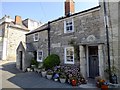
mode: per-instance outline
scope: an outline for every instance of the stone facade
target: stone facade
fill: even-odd
[[[43,50],[43,61],[49,54],[49,50],[50,52],[50,54],[56,54],[60,56],[60,59],[62,64],[66,64],[65,61],[65,48],[68,47],[74,47],[69,43],[73,38],[79,47],[79,58],[78,60],[74,60],[74,64],[80,66],[81,72],[85,78],[90,77],[94,78],[99,75],[103,77],[104,79],[105,77],[106,79],[104,70],[106,69],[108,65],[108,61],[107,56],[108,55],[107,50],[107,45],[106,40],[107,42],[106,35],[106,31],[104,19],[104,9],[103,2],[100,2],[100,6],[95,7],[84,11],[67,16],[59,18],[48,23],[48,27],[49,26],[47,29],[41,28],[41,27],[27,34],[26,35],[27,45],[32,44],[32,48],[34,48],[34,51]],[[120,53],[119,43],[120,43],[119,37],[118,18],[118,8],[119,4],[117,3],[113,3],[107,2],[109,3],[106,3],[107,14],[108,18],[107,19],[108,23],[107,24],[108,26],[110,50],[110,58],[111,66],[114,64],[118,69],[120,65],[119,59]],[[72,20],[74,32],[66,33],[65,30],[65,22],[69,21]],[[33,38],[35,33],[38,33],[39,35],[39,39],[36,43]],[[120,76],[118,71],[117,75],[119,80]],[[27,48],[29,52],[29,50],[31,49]]]
[[[36,32],[31,34],[27,34],[26,37],[26,39],[27,47],[33,46],[30,48],[34,48],[35,49],[31,50],[28,48],[27,48],[27,52],[32,52],[36,51],[37,53],[37,50],[42,50],[43,52],[43,61],[48,55],[48,31],[46,30],[38,32]],[[34,41],[34,34],[37,33],[39,34],[39,40],[38,41]],[[34,57],[35,56],[31,57],[34,58]],[[31,60],[31,59],[30,58],[30,60]]]
[[[64,63],[64,48],[70,46],[69,41],[71,41],[71,39],[75,39],[78,44],[80,45],[81,44],[85,44],[90,42],[86,40],[89,36],[93,36],[95,37],[95,41],[93,42],[91,42],[91,44],[95,43],[99,43],[100,39],[100,31],[99,22],[100,24],[99,19],[100,19],[99,12],[99,7],[95,9],[84,13],[79,13],[81,14],[74,15],[70,17],[67,17],[63,19],[59,20],[55,22],[50,23],[50,33],[51,49],[51,53],[55,53],[59,55],[61,59],[61,62]],[[73,19],[74,23],[74,32],[70,33],[64,33],[64,21],[69,20],[70,20]],[[53,44],[56,44],[56,47],[53,46]],[[79,63],[79,61],[78,61],[74,63]]]
[[[30,31],[24,24],[23,26],[23,21],[20,16],[16,16],[15,19],[15,20],[10,18],[10,16],[5,16],[1,19],[0,20],[0,53],[1,51],[0,55],[0,59],[3,60],[14,60],[15,62],[16,58],[16,50],[20,42],[21,41],[25,42],[25,34]]]
[[[119,23],[120,21],[118,21],[119,19],[119,9],[120,7],[118,2],[106,2],[106,6],[108,21],[107,25],[108,25],[109,42],[110,46],[110,59],[111,67],[114,66],[115,66],[117,70],[116,73],[118,77],[118,81],[120,82],[120,72],[119,74],[120,70],[119,67],[120,65],[120,61],[119,63],[120,59],[119,61],[120,57],[119,58],[120,54],[120,50],[119,43],[120,45],[119,33],[120,35],[119,28]],[[100,3],[101,7],[101,14],[100,12],[101,16],[101,19],[103,20],[100,22],[104,24],[104,12],[103,3]],[[101,27],[101,30],[105,32],[105,27]],[[106,57],[107,55],[107,49],[106,50]],[[105,34],[101,34],[105,36],[107,35]],[[107,60],[107,57],[104,58]],[[108,64],[106,60],[106,64],[107,63],[106,65]],[[106,36],[105,39],[106,41]],[[106,47],[107,48],[107,44]]]

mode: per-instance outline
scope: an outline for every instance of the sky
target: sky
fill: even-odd
[[[31,2],[32,1],[27,1],[23,0],[25,1],[20,0],[22,1],[17,0],[20,2],[12,1],[2,1],[0,4],[0,9],[2,13],[1,15],[0,13],[0,18],[1,18],[5,15],[9,15],[10,17],[14,19],[16,15],[22,16],[21,17],[23,20],[27,18],[29,18],[35,20],[40,21],[44,23],[58,18],[64,16],[64,1],[57,2],[55,2],[60,0],[52,1],[51,0],[45,1],[46,0],[42,1],[41,0],[33,2],[34,0]],[[80,0],[80,2],[79,2],[75,0],[74,0],[75,2],[75,12],[79,12],[85,10],[99,5],[98,2],[98,0],[93,0],[93,2],[91,2],[88,0],[88,3],[87,0]]]

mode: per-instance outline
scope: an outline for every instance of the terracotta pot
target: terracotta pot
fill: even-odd
[[[101,85],[101,89],[104,90],[108,90],[108,85]]]

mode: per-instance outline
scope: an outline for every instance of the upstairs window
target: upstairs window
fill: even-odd
[[[64,55],[65,53],[64,57],[65,55],[65,64],[74,64],[74,48],[72,47],[66,47],[64,50]]]
[[[34,41],[38,41],[39,40],[39,36],[38,33],[35,33],[34,36]]]
[[[73,19],[65,21],[64,22],[64,33],[67,33],[74,32],[74,26]]]

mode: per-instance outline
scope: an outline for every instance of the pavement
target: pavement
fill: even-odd
[[[29,88],[97,88],[95,87],[91,84],[90,83],[74,87],[69,84],[65,83],[64,84],[59,82],[56,82],[52,80],[49,80],[45,78],[41,77],[42,76],[38,73],[34,72],[23,72],[17,69],[15,65],[15,62],[9,61],[0,61],[0,82],[1,80],[0,84],[1,88],[18,88],[22,89]]]

